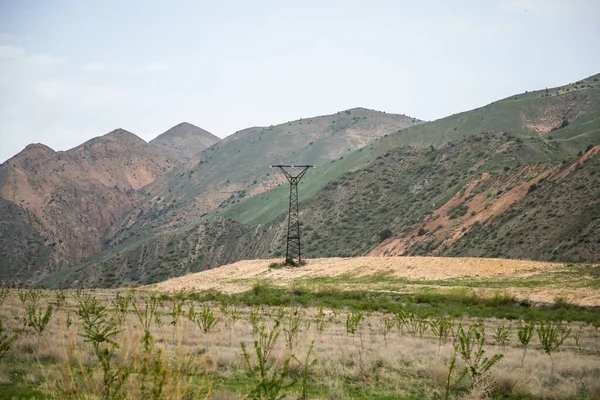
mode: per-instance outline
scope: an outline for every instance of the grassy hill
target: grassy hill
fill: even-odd
[[[308,199],[320,190],[324,185],[348,171],[355,170],[402,146],[410,146],[414,149],[433,149],[465,137],[486,132],[505,133],[521,140],[524,145],[519,147],[519,163],[530,164],[541,162],[557,162],[574,157],[590,144],[600,143],[600,73],[573,84],[513,96],[480,108],[404,129],[374,141],[360,150],[308,172],[300,191],[301,198]],[[233,202],[224,215],[240,222],[253,225],[261,225],[286,212],[288,191],[283,187],[242,202]],[[490,167],[498,169],[504,167],[499,163]]]
[[[114,228],[109,244],[114,246],[165,232],[179,229],[199,219],[208,212],[234,204],[245,198],[252,197],[277,186],[286,179],[277,172],[269,168],[270,164],[285,163],[305,163],[321,165],[344,156],[386,134],[420,123],[417,119],[402,115],[390,114],[362,108],[357,108],[330,115],[296,120],[273,126],[250,128],[236,133],[208,148],[168,174],[145,188],[146,196],[118,227]]]

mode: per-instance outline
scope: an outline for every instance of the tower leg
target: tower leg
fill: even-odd
[[[300,263],[301,259],[300,232],[299,210],[298,201],[298,180],[293,177],[290,181],[290,195],[288,219],[288,227],[286,253],[286,263],[292,265]]]

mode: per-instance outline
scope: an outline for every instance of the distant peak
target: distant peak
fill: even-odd
[[[42,155],[50,155],[56,153],[53,149],[43,144],[39,143],[33,143],[26,146],[22,151],[10,158],[10,159],[6,160],[4,164],[8,164],[11,160],[15,160],[20,158],[29,156],[38,157]]]
[[[112,131],[105,135],[103,136],[112,137],[135,137],[139,139],[140,138],[136,135],[124,129],[120,128],[119,128]]]
[[[120,141],[135,142],[142,142],[146,143],[145,141],[136,135],[122,128],[119,128],[112,131],[107,134],[96,139],[102,140],[103,139],[109,139],[120,142]]]
[[[195,125],[191,124],[192,123],[186,122],[184,121],[174,126],[173,128],[182,127],[189,127],[193,128],[202,129]]]
[[[128,146],[138,144],[147,144],[144,140],[140,138],[136,135],[122,128],[118,128],[104,135],[93,138],[68,151],[89,151],[99,145],[114,144]]]
[[[186,136],[195,135],[217,140],[221,140],[211,133],[195,125],[188,122],[181,122],[166,131],[155,138],[153,141],[164,139],[173,136]]]
[[[211,133],[203,129],[188,122],[181,122],[158,136],[149,142],[150,145],[165,150],[170,154],[174,154],[183,159],[188,159],[197,154],[201,151],[221,140]]]
[[[30,151],[41,151],[50,153],[54,153],[55,151],[51,148],[43,144],[39,143],[33,143],[28,145],[24,148],[23,152]]]

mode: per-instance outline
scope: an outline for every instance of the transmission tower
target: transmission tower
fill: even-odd
[[[314,167],[311,165],[273,165],[272,167],[280,169],[290,183],[289,211],[288,218],[288,226],[285,263],[290,265],[299,264],[301,260],[300,223],[299,217],[298,196],[298,184],[309,168]],[[301,169],[294,174],[285,168],[290,169]]]

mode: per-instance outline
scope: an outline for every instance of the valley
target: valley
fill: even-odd
[[[0,380],[0,400],[485,400],[599,400],[600,392],[600,52],[594,51],[600,38],[600,1],[471,1],[254,2],[0,2]]]

